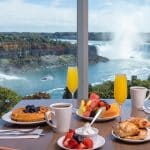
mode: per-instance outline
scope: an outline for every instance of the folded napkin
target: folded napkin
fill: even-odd
[[[9,132],[2,132],[4,131],[6,130],[0,130],[0,139],[13,139],[28,138],[35,138],[33,139],[38,138],[42,135],[45,135],[43,134],[42,133],[43,129],[35,129],[37,130],[32,131],[34,132],[24,133],[18,131],[20,130],[16,131],[11,130],[13,131],[10,130]],[[24,129],[19,129],[22,130]]]
[[[10,148],[11,147],[6,147],[0,146],[0,150],[16,150],[18,149]]]

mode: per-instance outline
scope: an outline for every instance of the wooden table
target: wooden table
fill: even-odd
[[[44,129],[45,136],[41,136],[40,138],[36,139],[16,139],[4,140],[0,140],[0,146],[5,146],[15,148],[19,150],[60,150],[62,149],[58,147],[56,143],[57,139],[64,134],[56,133],[53,132],[52,128],[46,125],[47,124],[40,125],[42,126],[40,127]],[[94,123],[96,124],[93,125],[100,130],[99,131],[100,135],[104,137],[106,141],[105,145],[101,148],[99,149],[104,150],[149,150],[150,148],[150,142],[148,142],[140,144],[134,144],[121,142],[115,139],[111,134],[112,126],[116,121],[117,120],[110,120],[112,121]],[[67,99],[59,100],[55,100],[49,99],[51,100],[23,100],[18,103],[15,107],[15,108],[29,104],[49,106],[52,103],[65,101],[63,102],[69,102],[73,103],[74,106],[77,100],[65,100]],[[131,102],[130,100],[126,100],[125,104],[123,106],[122,116],[124,120],[125,119],[136,114],[136,115],[141,116],[146,116],[146,114],[142,111],[136,111],[134,108],[131,112]],[[83,125],[84,125],[85,121],[80,119],[74,114],[72,116],[71,128],[77,128]],[[21,126],[13,125],[0,120],[0,128],[11,127],[15,128],[19,127],[23,127]],[[112,102],[114,100],[107,100],[108,102]]]

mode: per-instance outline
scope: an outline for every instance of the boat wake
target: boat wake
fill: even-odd
[[[43,77],[42,76],[41,81],[53,80],[55,78],[53,76],[49,75]]]

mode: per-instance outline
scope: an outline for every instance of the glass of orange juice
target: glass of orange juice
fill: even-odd
[[[74,94],[78,87],[78,70],[76,66],[70,66],[68,67],[67,78],[67,86],[72,95],[72,98],[74,98]]]
[[[115,75],[114,88],[114,97],[117,103],[119,104],[120,108],[120,114],[119,121],[121,121],[122,104],[124,103],[127,97],[127,79],[125,74],[117,74]]]

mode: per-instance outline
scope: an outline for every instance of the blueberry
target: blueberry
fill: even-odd
[[[81,143],[83,141],[83,137],[79,135],[75,134],[74,133],[73,138],[79,143]]]
[[[90,115],[90,117],[94,117],[96,115],[96,111],[92,111]]]
[[[35,107],[35,112],[38,112],[40,109],[40,107]]]
[[[23,110],[24,113],[28,113],[28,110],[24,109],[26,110]]]

